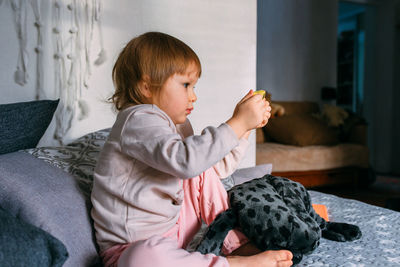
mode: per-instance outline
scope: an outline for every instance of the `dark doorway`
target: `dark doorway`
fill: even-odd
[[[337,96],[336,103],[337,105],[350,110],[360,115],[362,114],[364,90],[364,69],[365,47],[365,27],[364,25],[365,9],[364,5],[345,2],[341,1],[339,4],[338,30],[337,65]]]

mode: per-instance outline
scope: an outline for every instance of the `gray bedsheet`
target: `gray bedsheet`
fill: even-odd
[[[314,191],[310,191],[313,203],[327,205],[330,221],[346,222],[358,225],[361,228],[363,235],[361,239],[353,242],[340,243],[322,239],[320,245],[312,254],[305,256],[298,266],[400,266],[400,212],[397,212],[363,203],[358,201],[346,199]],[[81,188],[88,197],[91,186],[93,169],[97,159],[98,154],[108,134],[109,130],[107,129],[89,134],[64,147],[60,148],[52,147],[31,149],[25,151],[76,176]],[[193,248],[201,237],[201,230],[189,248],[189,250]],[[232,185],[232,180],[226,179],[225,184],[227,188]]]
[[[310,191],[313,203],[323,204],[327,206],[329,217],[331,221],[354,223],[361,228],[363,235],[361,239],[353,242],[347,242],[343,243],[322,239],[319,247],[310,255],[306,256],[298,266],[400,266],[400,213],[354,200],[346,199],[314,191]]]
[[[305,267],[316,266],[346,266],[369,267],[382,266],[391,267],[400,266],[400,224],[400,213],[354,200],[346,199],[314,191],[309,191],[312,198],[312,202],[316,204],[323,204],[327,206],[329,217],[331,221],[352,223],[357,225],[361,228],[363,235],[361,239],[351,242],[335,242],[322,238],[319,247],[309,255],[304,256],[302,260],[297,266]],[[188,250],[192,251],[200,241],[206,226],[204,224],[202,229],[195,237],[191,244],[189,244]]]

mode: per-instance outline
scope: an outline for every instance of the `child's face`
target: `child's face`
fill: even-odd
[[[188,115],[192,112],[193,108],[193,103],[198,99],[194,91],[194,87],[197,82],[198,78],[198,73],[197,69],[194,64],[190,64],[187,69],[185,74],[175,74],[168,78],[162,87],[157,97],[153,98],[153,104],[155,104],[166,113],[172,120],[176,124],[181,124],[185,122]]]

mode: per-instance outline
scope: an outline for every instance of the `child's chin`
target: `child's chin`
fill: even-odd
[[[182,124],[186,121],[187,117],[186,115],[184,118],[180,118],[174,121],[175,125],[180,124]]]

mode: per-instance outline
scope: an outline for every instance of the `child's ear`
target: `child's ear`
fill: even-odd
[[[150,89],[150,85],[148,76],[144,76],[142,80],[139,83],[139,88],[142,95],[147,98],[151,98],[152,97],[152,93]]]

